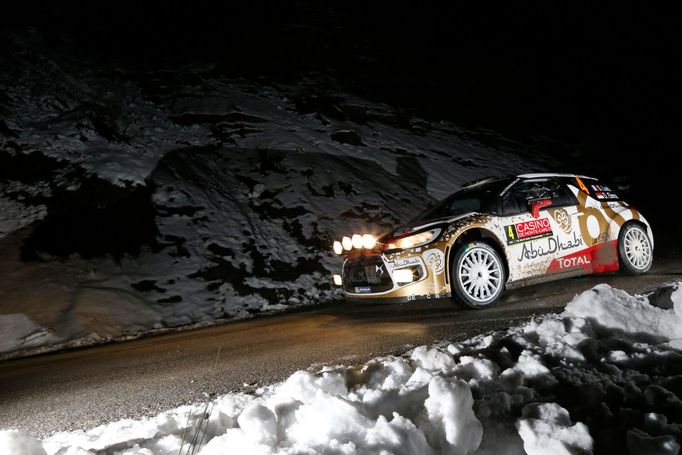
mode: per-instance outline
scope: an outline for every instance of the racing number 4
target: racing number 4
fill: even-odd
[[[576,177],[576,180],[578,184],[580,189],[584,191],[584,192],[589,194],[589,192],[587,188],[579,177]]]

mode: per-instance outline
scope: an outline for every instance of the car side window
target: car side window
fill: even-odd
[[[500,210],[502,216],[509,216],[516,215],[522,213],[522,210],[520,209],[515,196],[512,191],[508,191],[503,197],[501,204]]]
[[[556,182],[557,186],[556,190],[555,195],[552,199],[552,203],[551,207],[561,207],[577,205],[578,203],[577,199],[575,196],[565,183],[560,182]]]
[[[550,207],[559,207],[578,204],[574,196],[566,185],[554,179],[537,179],[522,181],[513,186],[503,197],[501,203],[501,211],[503,216],[510,216],[530,212],[530,202],[543,199],[551,199],[552,203]]]

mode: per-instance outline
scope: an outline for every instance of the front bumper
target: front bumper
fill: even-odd
[[[356,300],[368,299],[401,302],[422,299],[449,297],[450,289],[446,279],[444,267],[433,267],[433,261],[426,262],[423,256],[430,258],[425,251],[423,254],[414,254],[396,253],[389,255],[381,254],[359,255],[347,258],[342,268],[342,286],[345,294],[349,299]],[[398,283],[395,279],[395,271],[407,269],[412,272],[413,281],[406,283]],[[440,250],[428,250],[432,256],[435,252],[442,255]]]

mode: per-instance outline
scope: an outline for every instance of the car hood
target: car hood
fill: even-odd
[[[437,227],[444,224],[449,224],[455,221],[475,216],[481,214],[474,212],[470,212],[464,214],[446,217],[430,220],[422,220],[415,222],[411,222],[393,231],[386,236],[386,238],[391,237],[395,237],[408,235],[413,232],[416,233],[433,227]]]

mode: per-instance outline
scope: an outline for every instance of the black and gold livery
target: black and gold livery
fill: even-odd
[[[608,186],[591,177],[566,174],[524,174],[502,178],[488,178],[469,184],[404,225],[378,238],[366,233],[346,237],[334,243],[335,252],[346,256],[341,273],[334,278],[348,298],[397,301],[451,297],[469,307],[483,308],[497,301],[505,288],[584,274],[623,271],[635,274],[644,273],[652,266],[654,243],[650,225],[636,209],[625,202]]]

